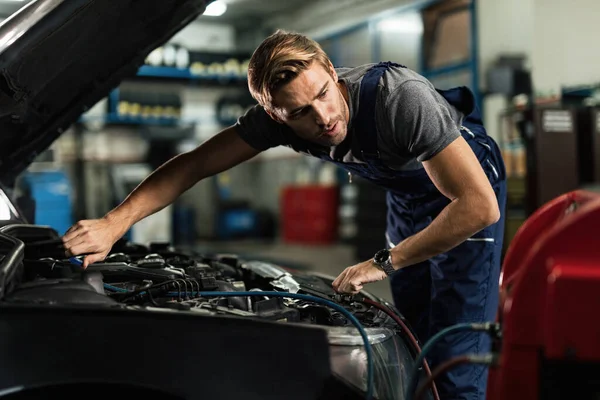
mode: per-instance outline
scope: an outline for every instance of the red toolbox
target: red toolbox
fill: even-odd
[[[289,243],[316,244],[330,244],[337,240],[338,226],[339,186],[303,185],[301,186],[287,186],[282,189],[281,202],[281,220],[283,241]]]

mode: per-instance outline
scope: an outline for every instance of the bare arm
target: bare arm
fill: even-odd
[[[392,258],[396,269],[415,264],[447,251],[458,245],[471,236],[488,226],[498,221],[500,214],[496,197],[494,192],[478,161],[469,146],[463,138],[459,137],[441,152],[423,164],[428,174],[440,192],[451,200],[450,204],[436,217],[428,227],[414,235],[405,239],[392,250]]]
[[[391,250],[395,270],[421,262],[451,249],[482,229],[498,221],[500,213],[494,192],[478,161],[469,146],[461,136],[438,154],[423,164],[438,190],[452,201],[432,222],[429,226],[416,234],[405,239]],[[374,265],[371,259],[345,269],[333,283],[333,288],[342,293],[356,293],[361,290],[364,284],[385,279],[386,273]]]
[[[257,155],[260,151],[256,150],[246,143],[238,134],[234,126],[222,131],[192,151],[178,155],[164,164],[147,177],[123,202],[100,219],[79,221],[66,232],[62,239],[68,256],[86,254],[84,268],[94,262],[104,259],[116,241],[125,234],[130,227],[142,219],[159,211],[171,203],[184,192],[201,180],[230,168]]]

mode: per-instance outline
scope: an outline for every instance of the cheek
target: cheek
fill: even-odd
[[[299,120],[290,121],[288,124],[295,132],[301,136],[306,137],[310,136],[314,132],[315,128],[315,124],[311,122],[309,118],[303,118]]]
[[[330,108],[331,106],[331,112],[338,114],[340,113],[342,108],[342,103],[343,99],[340,95],[333,100],[331,102]]]

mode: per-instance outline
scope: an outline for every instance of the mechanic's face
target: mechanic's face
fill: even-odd
[[[311,66],[300,74],[293,80],[278,90],[274,97],[274,112],[269,113],[274,119],[289,126],[301,138],[326,146],[334,146],[339,144],[346,138],[349,115],[348,107],[345,97],[346,90],[342,83],[338,83],[336,74],[332,65],[328,71],[316,61]]]

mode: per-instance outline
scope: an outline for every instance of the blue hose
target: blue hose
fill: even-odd
[[[104,283],[104,288],[111,291],[121,293],[125,293],[129,292],[129,290]]]
[[[366,332],[361,324],[354,315],[344,308],[336,303],[322,298],[295,293],[280,292],[272,291],[259,291],[255,292],[193,292],[202,297],[222,297],[261,296],[292,298],[303,300],[325,305],[341,313],[353,323],[360,333],[364,342],[365,350],[367,357],[367,384],[366,399],[372,399],[374,388],[374,363],[371,346]],[[178,295],[175,291],[168,294],[174,297]]]
[[[412,400],[415,394],[417,388],[419,376],[419,370],[423,363],[424,359],[438,341],[446,335],[463,331],[480,331],[489,329],[489,324],[473,323],[461,323],[446,328],[439,332],[430,339],[427,342],[422,349],[415,363],[409,379],[409,384],[405,396],[405,400]]]
[[[199,292],[183,292],[187,295],[206,297],[225,297],[262,296],[290,298],[308,301],[324,305],[334,309],[341,313],[353,323],[360,333],[363,340],[367,357],[367,383],[366,400],[372,399],[374,388],[374,363],[371,346],[366,332],[361,324],[352,313],[336,303],[325,299],[313,296],[293,293],[270,291],[242,292],[220,292],[216,291],[204,292]],[[128,292],[127,289],[120,288],[107,284],[103,284],[106,289],[116,292]],[[181,295],[177,292],[169,292],[167,296],[174,297]]]
[[[76,257],[70,257],[69,260],[72,264],[79,266],[83,266],[83,260],[80,259]]]

